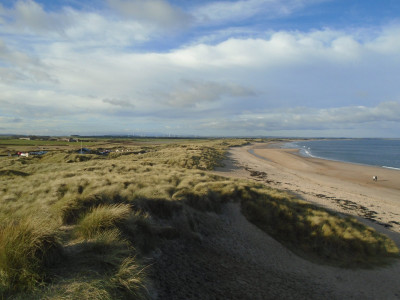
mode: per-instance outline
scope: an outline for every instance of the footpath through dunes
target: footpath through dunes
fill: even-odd
[[[358,270],[344,269],[323,265],[314,264],[299,257],[252,224],[242,215],[239,203],[229,203],[224,206],[222,214],[218,215],[214,213],[203,214],[199,222],[198,231],[200,235],[197,239],[186,239],[172,240],[164,244],[156,254],[152,266],[150,275],[156,291],[152,294],[154,299],[325,299],[400,299],[400,287],[398,283],[400,276],[400,263],[385,268],[369,270]]]

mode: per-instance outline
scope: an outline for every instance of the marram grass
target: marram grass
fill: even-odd
[[[83,217],[80,221],[77,226],[77,232],[82,238],[89,239],[101,232],[110,229],[114,228],[118,225],[123,223],[129,216],[131,209],[129,205],[125,204],[114,204],[112,205],[104,205],[98,206],[94,208]]]
[[[32,217],[30,218],[15,222],[4,223],[0,229],[0,295],[21,290],[28,290],[32,289],[43,282],[46,278],[46,269],[54,265],[62,259],[62,248],[56,235],[55,228],[49,221]]]
[[[271,194],[267,191],[254,189],[251,198],[243,197],[242,210],[245,216],[256,225],[303,257],[320,262],[342,267],[370,267],[387,263],[393,258],[399,258],[399,250],[394,242],[386,236],[363,224],[352,217],[344,217],[337,214],[296,199],[289,195],[282,194],[278,196]]]

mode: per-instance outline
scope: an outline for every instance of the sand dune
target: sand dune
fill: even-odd
[[[194,241],[188,239],[167,241],[160,249],[158,256],[153,265],[154,271],[152,275],[157,293],[154,298],[163,299],[400,299],[400,261],[386,267],[368,270],[364,269],[351,270],[316,264],[299,257],[252,224],[242,215],[239,203],[230,203],[225,206],[221,215],[210,213],[201,215],[197,228],[200,238]],[[400,245],[399,227],[390,221],[399,221],[399,190],[394,181],[399,179],[398,174],[392,171],[304,158],[297,156],[293,150],[266,149],[267,144],[247,147],[232,148],[224,167],[215,171],[218,175],[252,179],[268,185],[296,193],[305,199],[335,210],[358,216],[363,221],[387,234]],[[373,174],[383,179],[375,183],[371,179]],[[247,152],[254,149],[256,156]]]
[[[212,265],[213,272],[207,274],[218,274],[206,283],[202,283],[203,289],[197,298],[212,299],[217,295],[233,299],[400,299],[400,261],[388,267],[369,270],[362,269],[350,270],[315,264],[296,256],[283,246],[247,221],[235,204],[229,204],[224,211],[221,219],[216,217],[212,226],[215,230],[208,229],[207,238],[203,240],[200,247],[181,252],[185,260],[199,261],[197,268]],[[265,149],[266,145],[232,148],[223,168],[216,169],[215,173],[224,176],[252,179],[274,187],[296,193],[307,200],[337,211],[357,216],[363,222],[390,236],[400,246],[399,226],[395,222],[399,222],[400,191],[397,184],[400,172],[382,169],[299,157],[294,150]],[[372,181],[372,175],[377,175],[380,179],[376,183]],[[185,287],[190,286],[192,292],[196,290],[189,280]],[[180,287],[172,293],[180,293],[186,289]],[[164,261],[169,262],[177,258],[166,257]],[[215,260],[210,258],[210,253],[215,254]],[[196,269],[196,276],[203,272]],[[256,157],[248,150],[254,150]],[[204,221],[208,224],[213,223],[209,220]],[[179,253],[174,250],[167,253]]]

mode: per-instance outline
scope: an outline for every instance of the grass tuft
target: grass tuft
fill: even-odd
[[[16,223],[9,223],[0,229],[0,291],[4,293],[23,290],[32,290],[46,278],[46,268],[52,266],[60,260],[62,256],[62,248],[55,233],[54,226],[49,225],[48,220],[41,220],[34,218],[26,219]]]
[[[103,205],[93,208],[89,213],[85,215],[79,223],[76,231],[82,238],[89,239],[101,232],[107,230],[111,229],[119,225],[128,218],[131,211],[130,205],[124,204],[113,204],[111,205]]]
[[[116,273],[111,280],[111,281],[116,288],[123,291],[125,295],[131,299],[148,299],[148,293],[146,287],[146,278],[145,269],[138,265],[136,259],[131,257],[127,257],[121,264],[118,269]]]
[[[0,176],[21,176],[23,177],[31,175],[29,174],[21,171],[13,170],[0,170]]]
[[[107,283],[102,280],[89,280],[83,278],[78,281],[70,282],[66,282],[60,285],[56,291],[50,291],[44,299],[49,300],[73,300],[77,299],[84,300],[90,300],[94,299],[99,300],[109,300],[116,299],[109,293]]]

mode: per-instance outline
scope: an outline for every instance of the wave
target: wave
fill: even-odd
[[[382,148],[376,147],[380,145],[373,145],[374,149],[369,145],[354,145],[354,141],[352,146],[342,141],[337,141],[336,144],[331,141],[327,144],[328,141],[314,141],[311,143],[319,148],[315,151],[314,147],[310,147],[311,142],[294,142],[286,143],[282,148],[294,148],[299,150],[299,154],[304,157],[315,158],[348,163],[359,164],[357,165],[373,166],[400,171],[400,167],[398,165],[399,161],[397,160],[393,161],[394,164],[390,163],[393,158],[393,151],[388,153],[391,156],[382,155]],[[353,152],[360,153],[360,157],[354,157]],[[389,164],[386,166],[384,161]],[[367,153],[365,149],[369,149]],[[334,154],[332,150],[336,152]]]
[[[385,166],[381,166],[384,168],[396,170],[399,170],[400,172],[400,168]]]

